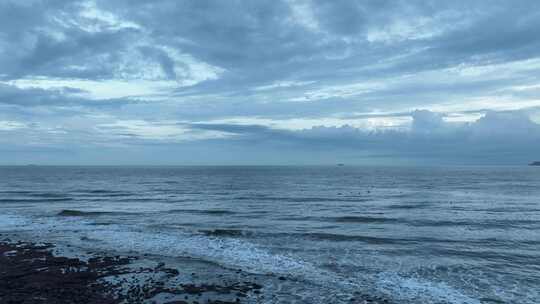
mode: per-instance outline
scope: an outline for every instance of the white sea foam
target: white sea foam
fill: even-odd
[[[26,218],[18,215],[12,214],[0,214],[0,231],[8,231],[17,230],[26,227],[30,221]]]
[[[243,240],[227,238],[223,239],[199,235],[193,235],[186,233],[153,233],[137,231],[119,231],[108,230],[104,231],[89,231],[89,237],[99,239],[107,245],[118,249],[171,256],[186,256],[204,259],[218,263],[226,267],[243,269],[253,273],[286,275],[325,284],[330,284],[336,288],[351,287],[360,287],[354,281],[350,281],[336,274],[325,270],[311,263],[296,257],[275,253]],[[382,294],[386,294],[389,298],[396,299],[403,303],[411,302],[428,303],[479,304],[480,301],[443,282],[436,282],[415,278],[407,278],[395,273],[384,273],[379,275],[374,279],[378,289]]]
[[[118,229],[111,230],[109,225],[108,230],[86,231],[87,238],[98,240],[105,246],[125,251],[131,251],[176,257],[185,256],[203,259],[218,263],[226,267],[239,268],[255,273],[262,273],[289,274],[311,272],[315,271],[316,267],[307,262],[277,253],[272,253],[253,244],[238,239],[223,239],[180,232],[174,234],[161,232],[156,233]]]
[[[213,262],[228,268],[240,268],[250,273],[284,275],[321,284],[339,289],[360,287],[366,279],[374,283],[376,291],[402,303],[441,303],[464,304],[481,304],[478,300],[443,282],[435,282],[414,277],[405,277],[393,272],[381,273],[372,278],[345,278],[335,273],[319,267],[311,261],[304,260],[299,256],[293,256],[273,251],[243,239],[225,238],[196,234],[185,231],[164,231],[122,224],[115,224],[104,226],[89,225],[94,221],[76,217],[72,218],[47,217],[33,218],[15,214],[1,214],[0,219],[0,231],[28,231],[46,241],[54,241],[56,237],[82,248],[89,247],[107,250],[129,251],[144,254],[152,254],[173,257],[191,257]],[[90,244],[87,240],[94,240]]]
[[[387,294],[393,298],[402,301],[422,303],[441,303],[464,304],[481,304],[480,301],[469,296],[443,282],[435,282],[417,278],[408,277],[404,277],[396,273],[388,272],[378,274],[377,288],[383,293]]]

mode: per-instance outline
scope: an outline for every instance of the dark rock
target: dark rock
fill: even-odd
[[[188,294],[202,296],[206,294],[211,297],[218,295],[233,295],[237,297],[235,302],[230,302],[208,298],[207,303],[212,304],[230,304],[240,302],[240,298],[246,298],[250,292],[259,294],[263,286],[250,282],[238,282],[221,285],[213,284],[184,284],[176,288],[166,287],[162,279],[133,277],[134,285],[126,287],[125,293],[120,293],[120,286],[129,282],[124,277],[117,283],[107,283],[101,278],[130,274],[147,273],[166,274],[165,279],[179,275],[179,270],[166,268],[164,263],[160,263],[157,268],[130,268],[126,267],[137,258],[118,256],[96,256],[84,261],[79,259],[55,256],[51,253],[52,244],[41,244],[0,242],[0,303],[12,304],[19,303],[55,303],[62,304],[73,303],[104,304],[131,303],[142,303],[148,301],[159,294],[185,295],[184,299],[189,300]],[[182,301],[173,301],[168,304],[182,304],[188,302]]]

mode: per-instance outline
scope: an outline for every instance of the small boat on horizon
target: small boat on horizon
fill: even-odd
[[[535,161],[530,163],[529,162],[529,166],[540,166],[540,161]]]

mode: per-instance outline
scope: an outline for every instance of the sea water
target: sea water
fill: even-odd
[[[265,278],[276,297],[268,303],[345,303],[358,292],[397,303],[540,303],[540,169],[533,167],[361,167],[339,166],[287,167],[29,167],[0,167],[0,233],[23,236],[32,240],[54,242],[83,250],[94,249],[151,256],[156,259],[178,262],[179,267],[193,261],[213,274],[232,269],[241,269],[249,275]],[[287,277],[287,283],[279,281],[277,277]]]

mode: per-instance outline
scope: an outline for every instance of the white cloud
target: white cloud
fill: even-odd
[[[48,90],[61,90],[65,88],[79,89],[83,92],[72,92],[67,94],[76,95],[94,100],[105,99],[111,99],[131,97],[137,97],[152,96],[165,93],[172,90],[177,87],[177,83],[173,81],[124,80],[119,79],[113,80],[96,80],[74,79],[35,77],[33,78],[24,78],[1,83],[9,84],[21,89],[25,89],[38,88]]]
[[[289,0],[287,1],[291,8],[292,12],[292,16],[290,16],[290,22],[298,24],[302,26],[311,31],[317,32],[321,30],[320,25],[312,9],[311,2],[306,0]]]
[[[0,131],[9,131],[27,128],[27,125],[24,123],[19,122],[15,121],[4,121],[0,120]]]
[[[165,121],[157,122],[151,122],[140,120],[120,120],[115,122],[100,124],[95,127],[96,130],[105,136],[131,138],[139,138],[143,139],[170,142],[174,142],[198,140],[224,138],[231,135],[224,132],[214,131],[194,131],[180,125],[176,122],[169,122]]]
[[[159,47],[166,52],[173,60],[175,64],[174,66],[174,70],[177,76],[177,81],[180,86],[191,86],[204,81],[218,79],[220,75],[226,71],[225,69],[205,63],[194,58],[192,55],[183,53],[173,48],[165,46]]]
[[[372,117],[360,119],[356,118],[348,118],[333,117],[313,118],[274,119],[251,117],[238,117],[197,122],[197,123],[214,124],[230,124],[243,126],[252,125],[256,125],[263,126],[275,129],[294,131],[304,130],[316,127],[337,127],[348,126],[364,130],[372,130],[393,128],[398,129],[406,127],[410,124],[411,117],[402,117],[382,116],[380,117]]]
[[[141,26],[133,22],[125,20],[110,12],[98,8],[95,1],[86,1],[81,4],[81,9],[78,16],[83,18],[73,22],[83,29],[89,32],[99,32],[105,30],[116,30],[128,28],[137,29],[141,29]],[[56,21],[63,22],[60,19]]]
[[[256,91],[264,91],[283,88],[287,88],[303,86],[315,83],[315,81],[279,81],[271,84],[262,86],[258,86],[253,89]]]

